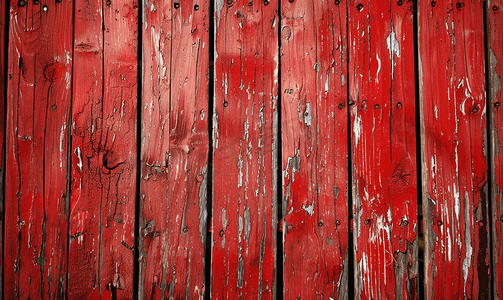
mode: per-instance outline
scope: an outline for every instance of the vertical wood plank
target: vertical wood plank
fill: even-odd
[[[76,4],[74,91],[75,100],[72,109],[72,132],[74,136],[72,144],[72,187],[70,229],[71,246],[70,255],[72,266],[69,271],[69,298],[80,298],[84,296],[107,298],[133,298],[133,261],[136,175],[136,146],[137,67],[138,61],[137,52],[138,4],[133,0],[121,1],[91,2],[78,0]]]
[[[355,268],[355,296],[359,299],[413,299],[417,297],[417,235],[418,231],[417,214],[417,199],[414,70],[413,1],[351,1],[349,8],[350,16],[350,43],[349,68],[351,128],[353,187],[353,201]]]
[[[489,299],[490,285],[488,246],[487,178],[486,137],[486,115],[483,5],[482,1],[435,1],[419,1],[418,31],[419,35],[420,83],[422,150],[423,211],[425,235],[425,283],[427,299],[451,298]]]
[[[9,6],[6,0],[0,6],[0,114],[1,118],[0,123],[0,291],[3,291],[3,268],[4,260],[3,262],[4,233],[3,229],[4,217],[4,193],[5,145],[6,104],[7,94],[6,95],[7,88],[7,70],[6,61],[8,48],[4,46],[8,39],[8,34],[6,34],[6,30],[8,27],[8,20],[6,17],[6,11]]]
[[[152,2],[143,0],[142,9],[143,18],[142,31],[142,69],[141,146],[140,209],[140,252],[139,256],[140,266],[139,299],[160,299],[166,294],[167,276],[171,276],[166,259],[167,225],[167,207],[169,203],[167,196],[167,155],[169,151],[169,143],[170,127],[169,118],[171,73],[171,39],[173,2],[169,0]]]
[[[348,207],[347,203],[348,183],[347,159],[348,151],[347,64],[347,38],[346,1],[297,1],[281,0],[281,38],[282,162],[284,263],[283,267],[284,299],[348,299]]]
[[[215,69],[213,125],[213,182],[212,261],[212,299],[256,298],[261,299],[274,299],[276,291],[276,255],[275,251],[277,223],[277,159],[278,151],[277,134],[278,124],[278,30],[279,22],[277,12],[278,0],[253,1],[249,0],[216,0],[215,5]]]
[[[503,115],[500,106],[503,101],[503,94],[501,90],[501,79],[503,75],[503,2],[500,0],[493,0],[485,2],[487,3],[488,47],[486,55],[489,55],[489,101],[490,123],[491,159],[490,163],[491,181],[491,197],[492,213],[490,221],[492,224],[492,238],[493,246],[491,261],[493,265],[493,279],[494,299],[503,299],[503,198],[503,154],[501,153],[503,137]]]
[[[141,230],[141,271],[140,298],[156,298],[185,299],[202,298],[205,290],[204,273],[204,250],[207,228],[207,208],[206,181],[209,144],[208,127],[208,79],[209,57],[209,1],[183,0],[157,6],[144,7],[148,16],[145,22],[144,47],[145,66],[143,75],[144,87],[143,134],[141,197],[142,201]],[[172,60],[165,75],[158,70],[163,68],[163,58]],[[166,18],[159,19],[156,13],[158,9],[165,14]]]
[[[7,88],[7,124],[6,165],[5,260],[4,268],[6,285],[3,291],[5,299],[36,299],[63,298],[66,292],[67,264],[68,197],[67,192],[67,136],[71,95],[72,69],[72,3],[68,1],[60,2],[42,0],[40,1],[10,1],[10,28],[8,53],[9,57],[8,67],[9,78]]]

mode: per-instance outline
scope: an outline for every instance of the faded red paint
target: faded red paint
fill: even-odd
[[[483,3],[475,0],[462,2],[446,1],[420,1],[418,22],[420,63],[420,91],[422,115],[423,171],[423,210],[426,247],[425,252],[425,283],[427,299],[451,298],[488,299],[490,290],[488,256],[487,198],[486,118]]]
[[[5,122],[0,120],[0,214],[3,218],[0,221],[0,233],[2,237],[0,240],[0,257],[3,257],[3,249],[4,245],[3,234],[3,229],[4,197],[3,193],[4,189],[4,173],[5,165],[4,167],[5,135]],[[5,60],[7,56],[5,52],[8,50],[4,46],[7,40],[5,35],[1,33],[0,38],[0,116],[5,117],[6,101],[6,74],[7,76]],[[8,6],[7,1],[4,1],[0,7],[0,32],[4,33],[8,25],[5,12]],[[3,272],[0,272],[0,291],[3,291]],[[3,270],[3,259],[0,259],[0,270]]]
[[[348,174],[347,169],[348,147],[347,68],[346,1],[310,2],[281,0],[281,63],[282,147],[283,225],[284,247],[283,279],[285,299],[344,298],[348,292],[347,284],[350,264],[348,258],[348,210],[347,202]]]
[[[72,4],[67,1],[61,3],[49,2],[36,5],[26,1],[24,6],[20,6],[17,1],[10,1],[10,27],[8,57],[7,112],[6,174],[5,211],[4,278],[6,283],[3,293],[5,299],[26,298],[37,299],[62,298],[66,294],[68,193],[67,188],[67,148],[69,112],[71,97],[72,55]]]
[[[503,76],[503,2],[500,0],[487,1],[488,41],[489,46],[487,55],[489,56],[489,98],[491,154],[492,160],[490,161],[492,182],[491,191],[492,215],[491,213],[492,233],[492,241],[493,245],[492,249],[493,278],[494,294],[494,299],[503,299],[503,201],[502,197],[503,185],[503,155],[502,151],[503,135],[503,113],[501,105],[503,101],[503,93],[501,89]]]
[[[79,299],[88,295],[91,290],[96,297],[104,297],[133,298],[133,267],[134,227],[136,172],[136,133],[137,73],[137,28],[138,6],[135,1],[111,2],[92,2],[76,0],[73,89],[71,166],[72,170],[72,187],[70,211],[69,289],[68,298]]]
[[[349,69],[351,129],[353,188],[353,201],[355,268],[355,297],[363,299],[415,299],[417,295],[418,274],[417,255],[417,212],[415,100],[414,89],[413,1],[352,1],[348,9],[350,13],[349,44]]]
[[[212,299],[227,299],[250,298],[271,299],[275,297],[277,284],[276,277],[277,196],[278,110],[278,35],[279,17],[276,13],[278,1],[251,1],[247,0],[227,1],[215,1],[215,65],[213,134],[213,208],[211,293]]]
[[[195,299],[203,297],[206,286],[204,279],[204,261],[207,226],[206,188],[209,141],[208,132],[208,118],[212,116],[208,111],[209,23],[209,1],[157,2],[148,7],[144,7],[147,16],[143,26],[143,49],[145,66],[143,70],[142,151],[140,255],[140,295],[145,298]]]

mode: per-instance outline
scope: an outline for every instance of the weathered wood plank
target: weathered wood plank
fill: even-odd
[[[165,245],[167,241],[167,173],[167,159],[166,155],[169,151],[169,126],[171,70],[171,39],[173,2],[168,0],[152,2],[143,0],[142,9],[143,16],[142,23],[142,75],[141,140],[140,223],[139,250],[140,269],[139,299],[149,298],[156,299],[162,298],[166,292],[167,276],[171,276],[167,266]]]
[[[7,55],[6,51],[9,50],[4,46],[8,39],[8,34],[5,34],[8,27],[8,20],[6,17],[6,11],[9,6],[6,0],[0,6],[0,114],[1,118],[0,123],[0,259],[0,291],[3,291],[3,253],[4,241],[3,237],[4,205],[4,185],[5,153],[5,135],[6,101],[7,97],[6,93],[7,89],[7,70],[6,61]]]
[[[69,298],[80,298],[84,296],[108,298],[113,297],[122,298],[133,298],[133,259],[136,173],[136,148],[137,64],[137,31],[138,5],[134,0],[120,1],[92,2],[80,0],[76,1],[75,36],[74,100],[72,110],[72,185],[70,227],[71,246],[69,255],[72,265],[69,271]]]
[[[278,117],[278,30],[279,22],[277,12],[278,0],[255,1],[247,0],[216,0],[215,5],[215,93],[213,117],[213,197],[211,294],[213,299],[232,299],[245,298],[274,299],[276,291],[276,255],[275,251],[277,230],[277,165],[278,145],[277,141]]]
[[[349,8],[350,15],[349,42],[350,46],[349,71],[350,102],[353,186],[353,203],[355,267],[355,296],[359,299],[413,299],[417,297],[418,270],[417,259],[417,188],[414,71],[413,1],[351,1]]]
[[[182,0],[172,3],[166,2],[157,8],[158,3],[145,8],[148,15],[145,22],[144,47],[145,66],[143,75],[144,87],[143,134],[141,197],[142,201],[141,258],[142,264],[141,297],[148,298],[192,299],[203,297],[205,289],[204,274],[204,250],[207,228],[207,208],[206,181],[209,144],[208,127],[209,16],[209,1]],[[168,59],[167,75],[159,71],[165,65],[162,59]],[[164,13],[166,17],[160,19],[157,10]]]
[[[58,2],[41,0],[43,1],[10,1],[10,14],[8,60],[7,111],[6,171],[5,222],[5,257],[4,270],[6,286],[3,291],[5,299],[42,299],[63,298],[66,292],[67,264],[68,197],[67,192],[67,147],[72,75],[72,3],[68,1]]]
[[[348,159],[347,61],[346,1],[297,1],[281,0],[281,48],[282,162],[284,263],[283,267],[284,299],[348,299],[348,206],[347,202],[348,184],[347,157]]]
[[[491,179],[491,197],[492,213],[491,217],[492,229],[492,238],[493,246],[491,261],[493,265],[493,283],[494,299],[503,299],[503,197],[503,155],[502,151],[503,133],[503,112],[500,106],[503,101],[503,93],[501,89],[501,81],[503,74],[503,1],[499,0],[492,0],[487,2],[488,46],[486,55],[489,55],[489,104],[491,153],[490,169]]]
[[[488,246],[488,219],[486,137],[486,115],[483,2],[474,0],[465,2],[428,0],[418,2],[419,64],[422,149],[422,181],[425,240],[425,286],[427,299],[451,299],[456,298],[489,299],[490,288]]]

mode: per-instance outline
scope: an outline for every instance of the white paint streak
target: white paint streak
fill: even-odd
[[[398,57],[400,57],[400,48],[397,38],[396,40],[396,35],[394,31],[394,27],[392,22],[391,24],[391,30],[389,35],[387,38],[387,47],[389,51],[390,57],[390,59],[392,63],[391,67],[392,71],[391,72],[391,77],[393,81],[394,67],[395,66],[394,59],[394,54]]]
[[[378,53],[376,53],[376,57],[378,62],[378,69],[376,75],[376,81],[378,84],[379,80],[379,75],[381,68],[381,61],[379,57]]]
[[[307,205],[307,206],[303,204],[302,207],[303,211],[304,210],[312,217],[314,213],[314,202],[309,205]]]
[[[82,164],[81,152],[80,147],[78,147],[75,149],[75,153],[79,161],[78,160],[77,167],[79,168],[80,172],[82,172],[83,162]]]

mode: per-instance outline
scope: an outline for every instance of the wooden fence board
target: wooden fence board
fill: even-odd
[[[490,163],[491,181],[491,206],[492,240],[493,246],[491,262],[493,266],[493,277],[494,299],[503,299],[503,199],[503,153],[501,153],[503,137],[503,115],[500,106],[503,101],[503,93],[501,90],[501,79],[503,75],[503,1],[499,0],[487,1],[488,41],[487,55],[489,56],[489,109],[490,123],[491,159]]]
[[[348,151],[347,64],[347,54],[346,1],[281,1],[281,43],[282,161],[284,262],[283,267],[284,299],[335,299],[348,297],[348,207],[347,203],[348,183],[347,161]]]
[[[6,82],[7,68],[5,60],[7,56],[6,52],[8,47],[3,47],[8,39],[8,34],[5,34],[8,27],[8,20],[6,17],[6,11],[9,6],[6,0],[0,6],[0,114],[1,118],[0,123],[0,259],[0,291],[3,291],[3,251],[4,241],[3,237],[4,205],[4,179],[5,161],[4,163],[5,155],[5,129],[6,105],[7,93],[6,95],[7,86]]]
[[[488,248],[487,176],[486,139],[486,108],[484,64],[484,39],[483,2],[477,0],[460,2],[459,1],[419,1],[419,15],[418,19],[420,72],[421,125],[423,154],[422,159],[423,209],[425,237],[425,286],[427,299],[451,298],[489,299],[490,283]]]
[[[225,299],[250,298],[271,299],[276,297],[276,272],[277,198],[278,110],[278,31],[279,21],[277,13],[278,0],[253,1],[249,0],[216,0],[215,5],[215,67],[213,131],[213,197],[211,294],[213,299]]]
[[[67,147],[69,114],[71,98],[72,62],[72,3],[68,1],[58,2],[42,0],[43,1],[10,1],[10,22],[9,49],[7,99],[6,190],[5,225],[5,261],[4,266],[6,285],[3,290],[4,298],[38,299],[63,298],[66,292],[67,262],[67,220],[68,216],[67,173]]]
[[[355,268],[355,297],[360,299],[413,299],[417,297],[418,272],[417,257],[417,199],[414,70],[413,1],[351,1],[349,8],[350,15],[349,42],[350,46],[349,65],[350,102],[351,126],[353,173],[353,201]]]
[[[164,265],[167,228],[167,176],[163,173],[167,171],[166,153],[169,153],[169,118],[171,67],[171,44],[172,14],[173,4],[171,0],[156,1],[155,5],[149,1],[143,1],[142,48],[142,70],[141,145],[140,218],[139,254],[140,268],[139,299],[149,298],[156,299],[162,298],[166,291],[168,271]]]
[[[142,180],[143,224],[141,237],[143,247],[141,260],[146,259],[147,264],[142,264],[142,269],[155,271],[162,265],[162,270],[145,274],[148,278],[142,278],[142,293],[145,298],[164,296],[171,298],[202,298],[205,290],[204,273],[204,245],[206,240],[207,224],[206,176],[209,145],[208,126],[209,16],[209,1],[196,1],[182,0],[169,5],[145,7],[149,10],[146,24],[148,34],[144,34],[144,52],[148,61],[144,69],[144,82],[156,78],[153,84],[147,83],[144,90],[144,99],[147,109],[143,111],[144,130],[143,135],[144,145],[142,161],[144,162]],[[162,64],[158,60],[167,57],[165,51],[170,54],[171,63],[166,75],[158,71]],[[156,18],[157,9],[170,16],[165,20]],[[163,252],[151,247],[158,246]],[[154,254],[151,259],[149,252]],[[152,276],[157,276],[157,281]]]
[[[133,298],[133,259],[136,180],[136,141],[137,71],[138,59],[137,54],[138,4],[133,0],[119,2],[107,1],[105,3],[84,1],[76,3],[75,52],[76,65],[74,69],[74,101],[72,109],[72,130],[74,137],[72,144],[72,188],[70,226],[71,247],[70,254],[72,265],[69,276],[71,288],[68,295],[72,298],[79,298],[83,296],[109,298]]]

